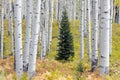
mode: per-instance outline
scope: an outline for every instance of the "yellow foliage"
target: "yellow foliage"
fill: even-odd
[[[66,77],[56,72],[48,72],[47,70],[47,72],[43,74],[38,78],[39,77],[34,77],[33,80],[40,80],[38,79],[43,80],[72,80],[74,79],[70,76],[68,76]]]
[[[117,6],[120,6],[120,0],[114,0],[115,2],[113,3]]]

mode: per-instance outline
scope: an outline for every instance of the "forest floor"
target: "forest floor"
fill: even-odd
[[[56,21],[54,21],[53,28],[53,41],[51,47],[50,53],[47,56],[45,60],[40,60],[38,56],[37,60],[36,74],[33,78],[33,80],[120,80],[120,25],[116,24],[113,24],[113,42],[112,53],[110,57],[110,76],[106,76],[102,77],[99,76],[99,67],[98,65],[98,69],[93,73],[90,72],[91,63],[88,61],[87,52],[87,40],[85,37],[85,59],[84,57],[83,61],[80,61],[80,42],[79,25],[78,21],[76,21],[74,26],[75,27],[71,26],[71,32],[73,33],[74,41],[74,45],[75,57],[73,61],[69,62],[67,62],[63,63],[55,60],[55,58],[57,51],[56,52],[58,29]],[[12,57],[8,57],[10,58],[4,59],[5,60],[0,59],[0,80],[17,80],[16,77],[15,73],[13,69],[14,69],[14,58]],[[7,34],[7,26],[5,29],[5,36],[4,41],[5,49],[5,56],[8,55],[9,51],[10,47],[9,48],[10,43],[8,43],[10,39],[9,38]],[[23,78],[20,80],[27,80],[27,75],[28,74],[24,73]],[[80,72],[81,68],[83,71]],[[23,33],[25,32],[23,29]],[[38,51],[39,52],[40,52],[39,48]],[[40,47],[41,46],[37,47],[40,48]],[[24,34],[23,37],[24,39]],[[39,56],[40,54],[37,55]],[[79,68],[80,70],[77,69]]]

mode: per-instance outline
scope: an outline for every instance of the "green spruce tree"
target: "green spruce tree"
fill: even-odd
[[[62,19],[60,25],[60,33],[58,39],[59,40],[58,47],[58,52],[56,58],[58,60],[64,60],[67,61],[65,60],[69,61],[73,60],[74,55],[74,51],[73,40],[72,33],[70,31],[70,26],[68,18],[67,12],[65,9],[62,14]]]

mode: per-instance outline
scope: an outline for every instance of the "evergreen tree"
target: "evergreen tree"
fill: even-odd
[[[58,40],[59,40],[58,47],[58,53],[56,59],[59,60],[72,60],[74,56],[74,52],[73,39],[72,35],[70,31],[70,26],[67,13],[65,9],[62,14],[62,19],[60,25],[60,32]]]

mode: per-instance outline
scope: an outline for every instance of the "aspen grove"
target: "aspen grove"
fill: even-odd
[[[119,80],[120,78],[120,21],[120,0],[0,0],[0,80],[58,80],[114,80],[112,79]]]

